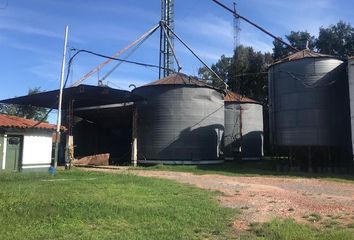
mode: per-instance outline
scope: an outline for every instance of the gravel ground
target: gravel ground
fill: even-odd
[[[294,218],[296,221],[310,223],[317,225],[354,224],[354,183],[344,183],[325,180],[300,178],[255,177],[234,177],[218,175],[195,175],[191,173],[160,171],[151,171],[116,169],[99,169],[91,168],[86,170],[94,171],[127,172],[136,175],[169,179],[184,183],[192,184],[204,189],[221,191],[222,195],[218,199],[221,205],[228,207],[239,209],[241,214],[234,223],[234,226],[239,229],[247,229],[251,223],[268,221],[276,217],[283,218]]]

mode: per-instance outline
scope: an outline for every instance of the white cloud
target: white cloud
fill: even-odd
[[[39,28],[22,24],[18,23],[0,23],[0,29],[5,30],[7,30],[21,33],[26,34],[38,35],[47,37],[56,38],[63,38],[63,35],[55,32],[44,29]]]
[[[241,45],[250,46],[256,51],[267,52],[271,52],[273,47],[272,43],[273,39],[269,36],[257,30],[252,27],[246,26],[241,27],[243,28],[241,32],[240,33],[240,43]]]
[[[258,12],[260,12],[261,17],[265,19],[270,23],[269,27],[265,26],[264,27],[274,32],[273,28],[278,30],[276,31],[283,36],[287,34],[291,31],[307,31],[314,35],[317,35],[319,27],[335,23],[338,21],[338,17],[340,13],[334,13],[338,3],[337,1],[329,0],[314,0],[310,1],[306,0],[299,0],[289,3],[288,1],[270,0],[265,1],[261,0],[254,0],[250,3],[258,7]],[[264,9],[270,9],[267,11],[261,11]]]
[[[233,27],[231,21],[227,21],[223,19],[213,15],[208,15],[204,18],[188,18],[176,23],[176,29],[181,29],[179,30],[191,35],[195,35],[200,37],[200,41],[202,39],[207,41],[212,40],[216,40],[220,42],[228,42],[232,41],[233,37]],[[208,37],[208,39],[202,38],[204,37]]]
[[[17,22],[11,22],[13,23],[7,22],[1,22],[0,25],[0,30],[5,30],[22,34],[32,35],[51,38],[59,39],[63,39],[64,37],[64,27],[62,32],[57,32],[53,31],[43,28],[35,26],[28,25]],[[82,40],[76,37],[70,37],[70,41],[78,43],[83,42]]]
[[[153,19],[160,20],[160,16],[158,11],[150,11],[149,9],[145,9],[137,6],[129,6],[121,3],[117,1],[115,1],[103,4],[98,4],[95,0],[95,3],[89,4],[86,2],[83,4],[75,4],[75,6],[74,7],[81,10],[90,11],[95,13],[99,12],[103,14],[113,14],[119,16],[120,18],[124,18],[126,16],[134,16],[138,19]]]
[[[60,70],[61,64],[58,58],[58,61],[47,61],[29,68],[26,70],[29,72],[36,75],[37,76],[42,79],[50,82],[54,82],[59,81],[60,77]]]

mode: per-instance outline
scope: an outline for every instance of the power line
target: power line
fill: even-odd
[[[151,35],[155,34],[153,33],[159,28],[156,28],[146,36],[128,53],[127,54],[124,58],[125,61],[127,59],[146,41]],[[103,81],[117,69],[123,62],[122,61],[117,64],[107,73],[105,75],[101,80]]]
[[[168,70],[174,72],[172,69],[168,69],[163,67],[161,67],[157,65],[145,63],[135,61],[127,60],[119,58],[117,58],[106,55],[99,53],[94,52],[89,50],[81,49],[82,50],[77,50],[77,53],[82,52],[86,53],[100,57],[112,60],[128,63],[141,66],[154,68]],[[77,49],[72,49],[75,50]]]

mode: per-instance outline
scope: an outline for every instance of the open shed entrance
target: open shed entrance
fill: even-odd
[[[109,161],[110,165],[119,165],[130,164],[131,156],[132,123],[132,114],[133,104],[113,104],[110,106],[102,106],[83,108],[74,109],[74,122],[72,128],[72,133],[74,140],[75,149],[74,154],[75,158],[99,154],[109,153],[110,157]]]

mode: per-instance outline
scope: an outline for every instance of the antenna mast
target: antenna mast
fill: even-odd
[[[234,27],[234,51],[236,51],[239,46],[240,42],[240,33],[241,29],[240,26],[240,19],[238,15],[236,14],[234,14],[234,21],[233,19]],[[236,13],[237,13],[236,8],[236,2],[233,3],[234,11]]]
[[[161,27],[160,42],[160,67],[159,78],[166,77],[174,71],[174,56],[173,52],[174,44],[174,36],[171,32],[171,30],[174,31],[174,0],[161,0],[161,21],[164,22],[167,27],[167,36],[163,33],[163,29]]]

